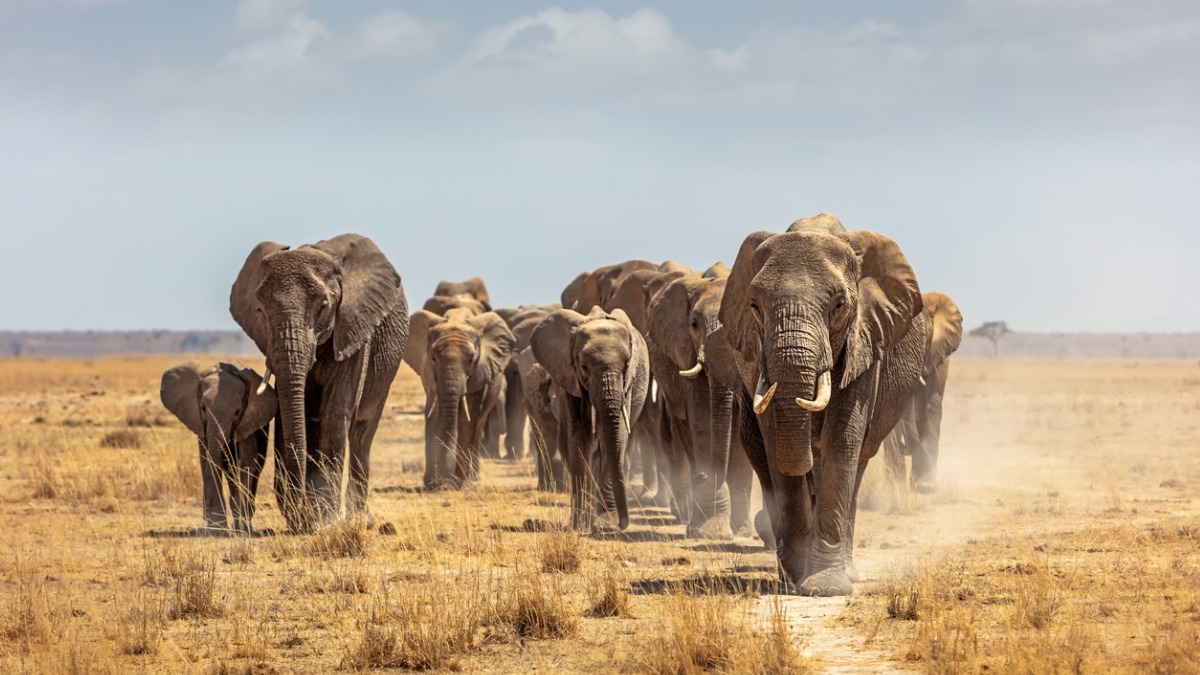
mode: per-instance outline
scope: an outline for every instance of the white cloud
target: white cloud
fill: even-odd
[[[598,8],[569,12],[559,8],[552,8],[489,29],[477,38],[472,48],[447,75],[452,82],[467,87],[565,87],[575,89],[589,89],[648,79],[679,70],[693,60],[693,50],[674,33],[667,18],[654,9],[643,9],[625,17],[615,18]]]
[[[749,53],[746,45],[742,45],[732,51],[728,51],[721,49],[713,49],[709,51],[709,56],[710,64],[717,69],[733,73],[741,72],[745,70],[749,59]]]
[[[296,12],[289,17],[283,32],[255,40],[230,50],[219,63],[220,67],[238,72],[251,79],[270,75],[298,67],[311,60],[311,55],[314,45],[330,39],[331,34],[322,23],[310,18],[302,12]]]
[[[273,31],[284,25],[289,18],[302,7],[306,4],[306,0],[244,0],[237,6],[235,22],[235,31],[239,34],[253,34]]]
[[[409,14],[394,10],[385,10],[359,23],[355,31],[348,39],[346,54],[353,58],[401,58],[427,55],[435,50],[441,33],[445,31],[428,26]]]

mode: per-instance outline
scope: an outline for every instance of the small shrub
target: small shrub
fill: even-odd
[[[369,540],[368,531],[363,522],[350,519],[345,519],[321,529],[316,532],[306,546],[306,551],[308,555],[324,559],[343,558],[355,558],[367,556]]]
[[[522,638],[537,639],[571,637],[578,632],[578,617],[572,613],[565,597],[557,588],[548,590],[537,575],[529,575],[512,579],[502,590],[496,616],[502,628],[506,628]]]
[[[580,538],[573,533],[561,533],[555,532],[549,534],[541,539],[541,558],[543,571],[571,573],[578,571],[582,560],[582,546]]]
[[[630,616],[629,607],[629,598],[628,594],[612,571],[608,569],[601,583],[598,596],[594,600],[586,615],[590,617],[601,618],[622,618]]]

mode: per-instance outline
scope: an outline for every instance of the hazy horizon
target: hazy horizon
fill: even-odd
[[[106,0],[0,0],[0,222],[8,233],[0,330],[237,330],[228,312],[228,290],[248,251],[262,239],[298,246],[352,230],[374,238],[401,273],[410,306],[418,308],[440,279],[485,278],[496,306],[549,302],[580,271],[630,258],[674,259],[699,269],[733,258],[745,235],[828,210],[851,228],[881,231],[901,244],[924,291],[943,290],[957,300],[969,328],[994,319],[1026,332],[1196,332],[1200,316],[1186,296],[1200,281],[1193,257],[1200,248],[1200,77],[1200,5],[1179,0],[1123,4],[1114,0],[969,0],[917,4],[877,1],[775,0],[708,9],[686,2],[532,3],[257,0],[197,3]]]

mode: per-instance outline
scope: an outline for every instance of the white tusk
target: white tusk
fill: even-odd
[[[764,376],[760,375],[755,395],[753,401],[753,409],[756,414],[763,414],[770,404],[776,389],[778,383],[772,383],[768,390],[766,386],[766,381]]]
[[[697,363],[691,368],[687,370],[680,370],[679,374],[684,377],[693,378],[699,375],[703,368],[703,363],[697,360]]]
[[[435,397],[434,400],[429,403],[428,410],[426,414],[427,418],[431,418],[436,410],[437,406],[437,401]]]
[[[652,379],[650,386],[650,394],[651,402],[655,404],[657,403],[658,393],[658,386],[656,381]]]
[[[264,375],[260,384],[256,390],[256,395],[262,395],[266,390],[269,385],[269,381],[272,376],[269,360],[265,365]]]
[[[829,371],[825,371],[821,376],[818,383],[818,391],[815,399],[810,401],[802,398],[796,398],[796,403],[802,408],[812,412],[816,412],[824,410],[829,402],[831,394],[831,377]]]
[[[469,423],[471,420],[469,409],[465,396],[461,400],[463,412],[467,422]]]
[[[623,421],[627,430],[631,433],[632,430],[629,418],[629,404],[627,403],[622,406],[622,415]]]
[[[922,376],[920,377],[919,378],[919,382],[921,386],[925,386],[926,385],[926,381],[924,377]]]

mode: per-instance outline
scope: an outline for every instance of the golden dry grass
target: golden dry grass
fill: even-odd
[[[419,491],[422,450],[419,384],[406,368],[397,379],[373,452],[371,507],[380,529],[347,522],[306,536],[200,538],[200,475],[195,438],[158,410],[158,379],[178,358],[145,357],[77,361],[0,360],[0,467],[0,673],[323,672],[397,668],[491,672],[801,672],[809,670],[968,672],[1193,672],[1200,655],[1200,562],[1195,501],[1200,480],[1200,366],[1192,362],[1077,362],[958,359],[952,369],[943,434],[942,491],[918,496],[882,485],[873,466],[867,482],[872,508],[860,510],[856,558],[864,579],[851,601],[773,596],[773,558],[749,540],[727,545],[685,540],[682,526],[664,526],[665,510],[637,508],[625,539],[597,540],[565,532],[567,498],[535,492],[532,464],[485,461],[483,484],[460,492]],[[282,532],[268,470],[262,480],[255,527]]]

